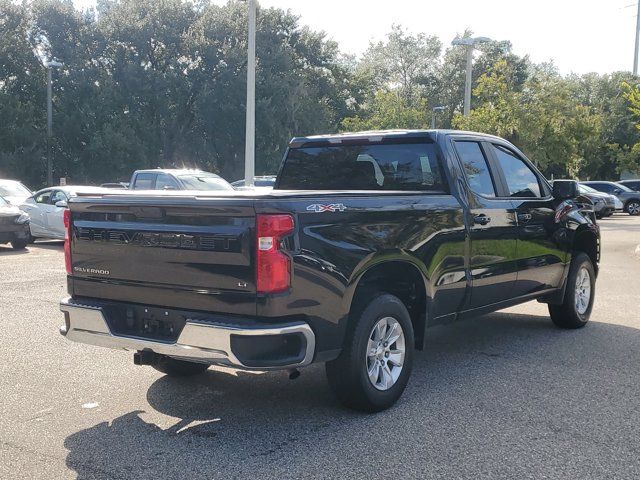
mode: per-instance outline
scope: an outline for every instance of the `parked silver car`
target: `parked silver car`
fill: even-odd
[[[30,216],[30,225],[31,241],[37,238],[64,239],[65,235],[65,231],[63,217],[69,198],[76,196],[80,193],[98,193],[109,192],[109,190],[97,187],[75,186],[61,186],[57,187],[51,187],[40,190],[24,201],[19,207]]]
[[[581,183],[601,192],[607,193],[616,196],[623,204],[623,211],[633,216],[640,215],[640,192],[636,192],[624,185],[615,182],[605,181],[588,181]]]
[[[595,213],[597,218],[609,217],[615,212],[617,199],[615,196],[602,192],[600,192],[586,185],[581,184],[579,187],[579,193],[592,201],[594,213]]]

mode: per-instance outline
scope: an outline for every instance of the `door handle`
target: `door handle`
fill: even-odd
[[[491,220],[492,219],[484,214],[480,214],[473,217],[474,224],[487,225]]]

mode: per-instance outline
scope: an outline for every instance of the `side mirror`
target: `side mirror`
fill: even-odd
[[[56,208],[57,207],[62,208],[66,208],[68,205],[67,201],[63,200],[61,200],[55,203]]]
[[[620,194],[621,192],[622,194],[622,190],[618,188],[615,188],[613,192],[616,195]]]
[[[579,195],[578,182],[571,180],[554,180],[553,185],[553,197],[557,200],[564,200],[577,198]]]

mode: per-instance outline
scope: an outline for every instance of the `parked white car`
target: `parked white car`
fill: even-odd
[[[0,197],[2,197],[8,202],[13,205],[20,205],[33,194],[28,188],[18,181],[5,179],[0,179]]]
[[[60,186],[58,187],[51,187],[40,190],[24,201],[20,207],[24,212],[29,213],[30,221],[30,229],[32,240],[39,238],[64,239],[65,235],[65,231],[63,217],[69,198],[76,196],[80,193],[98,193],[109,192],[109,190],[97,187],[77,186]]]

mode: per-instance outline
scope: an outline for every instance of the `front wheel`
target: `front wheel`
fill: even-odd
[[[588,322],[592,309],[595,296],[595,271],[593,265],[589,256],[581,252],[575,254],[572,260],[562,305],[549,305],[549,310],[551,318],[554,324],[561,328],[575,329],[583,327]]]
[[[29,241],[25,239],[21,239],[19,240],[15,240],[11,242],[12,248],[15,250],[22,250],[26,248],[28,242]]]
[[[407,384],[412,367],[414,344],[414,334],[410,316],[401,300],[391,294],[378,294],[369,303],[351,326],[341,356],[325,365],[329,384],[340,401],[349,408],[367,412],[377,412],[391,407],[402,394]]]
[[[636,200],[631,200],[627,205],[626,210],[629,215],[635,216],[640,215],[640,202]]]

